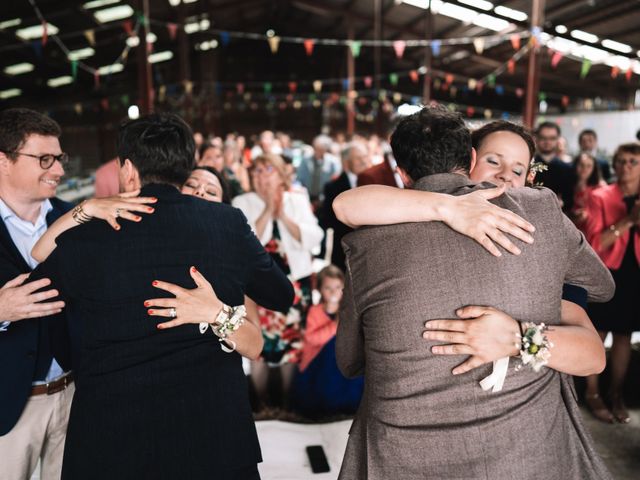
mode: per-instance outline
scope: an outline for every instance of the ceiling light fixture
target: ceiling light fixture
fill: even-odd
[[[503,6],[497,6],[494,10],[495,13],[508,18],[512,19],[516,21],[523,21],[527,20],[528,16],[527,14],[521,11],[510,8]]]
[[[598,38],[596,35],[586,32],[579,30],[572,30],[570,34],[572,37],[589,43],[596,43],[598,42]]]
[[[87,58],[92,57],[95,53],[94,49],[90,47],[79,49],[74,51],[70,51],[67,58],[71,61],[77,60],[81,60]]]
[[[17,64],[11,65],[4,68],[4,73],[11,76],[18,75],[30,72],[34,70],[34,65],[30,63],[25,62]]]
[[[134,13],[134,10],[130,6],[125,4],[113,7],[95,11],[93,14],[95,19],[100,23],[106,23],[131,17]]]
[[[23,40],[30,40],[35,39],[42,38],[44,31],[42,24],[40,24],[20,29],[15,32],[16,36]],[[56,26],[52,24],[47,22],[47,35],[50,36],[55,35],[60,31]]]
[[[16,88],[11,88],[13,89],[3,90],[5,91],[0,91],[0,99],[7,99],[21,95],[22,91],[20,89]]]
[[[73,78],[70,76],[67,75],[63,76],[57,77],[47,80],[47,85],[52,88],[56,88],[61,86],[70,84],[73,82]]]

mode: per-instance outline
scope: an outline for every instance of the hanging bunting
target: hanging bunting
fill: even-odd
[[[389,80],[392,85],[395,86],[398,84],[398,76],[396,73],[393,73],[389,74]]]
[[[581,68],[580,74],[580,78],[583,79],[587,76],[591,67],[592,63],[591,61],[587,59],[583,59],[583,62]]]
[[[521,39],[519,35],[515,34],[510,37],[511,44],[514,50],[520,50],[521,46]]]
[[[72,77],[74,81],[75,81],[77,77],[78,67],[78,60],[72,60],[71,63],[71,67]]]
[[[485,44],[485,40],[482,38],[477,38],[473,40],[473,44],[476,52],[479,56],[483,53]]]
[[[433,55],[437,57],[438,55],[439,57],[440,53],[442,42],[439,40],[433,40],[431,43],[431,47]]]
[[[223,32],[220,32],[220,36],[221,42],[223,46],[227,46],[230,42],[230,36],[229,32],[225,31],[221,31]]]
[[[171,23],[171,22],[166,25],[171,40],[175,40],[177,35],[178,25],[175,23]]]
[[[536,26],[532,28],[531,33],[530,42],[529,42],[532,47],[536,47],[542,43],[541,41],[541,37],[542,31],[540,27]]]
[[[78,116],[82,114],[83,110],[83,107],[81,103],[75,103],[74,105],[74,109],[76,113]]]
[[[313,39],[305,39],[303,43],[307,56],[311,56],[313,52],[314,46],[315,43]]]
[[[350,83],[348,78],[344,78],[346,79],[342,79],[342,89],[346,91],[350,90],[349,89]]]
[[[41,42],[43,47],[47,45],[46,44],[48,39],[48,31],[47,22],[44,20],[42,20],[42,25],[43,31],[42,38]]]
[[[629,67],[626,72],[625,75],[626,81],[629,82],[631,81],[632,75],[633,72],[631,67]]]
[[[474,107],[470,106],[466,109],[467,118],[468,117],[473,117],[475,111]]]
[[[418,83],[419,79],[419,75],[417,71],[418,70],[412,70],[409,72],[409,76],[412,82],[414,83]]]
[[[193,88],[193,82],[188,80],[184,80],[183,82],[184,90],[187,95],[191,95]]]
[[[508,62],[507,67],[509,74],[514,74],[516,66],[516,64],[515,60],[511,59]]]
[[[517,97],[519,98],[523,97],[524,93],[524,89],[520,88],[516,88],[515,92]]]
[[[159,102],[164,102],[164,101],[166,97],[166,93],[167,89],[165,85],[161,85],[158,90],[158,98]]]
[[[128,94],[124,94],[120,97],[121,103],[124,107],[128,107],[130,103],[130,98]]]
[[[100,87],[100,74],[98,70],[95,70],[94,73],[94,85],[95,89],[99,89]]]
[[[244,93],[245,87],[243,83],[240,82],[236,84],[236,90],[239,95],[241,95]]]
[[[611,70],[611,78],[616,79],[620,72],[620,68],[617,66],[613,66]]]
[[[272,90],[272,83],[270,82],[265,82],[263,85],[263,89],[265,94],[270,94]]]
[[[453,74],[446,74],[445,77],[445,83],[449,85],[451,85],[453,82],[455,78]]]
[[[563,57],[563,54],[560,52],[556,52],[558,51],[554,52],[552,57],[551,60],[551,64],[552,68],[556,69],[560,61]]]
[[[504,95],[505,92],[504,87],[503,85],[496,85],[495,90],[497,94],[501,96]]]
[[[124,29],[128,36],[132,36],[133,32],[133,25],[131,20],[129,19],[130,20],[125,20],[122,24],[123,29]]]
[[[457,87],[455,86],[451,86],[449,90],[450,95],[454,98],[457,96]]]
[[[400,103],[402,100],[402,94],[398,92],[395,92],[393,95],[393,101],[396,103]]]
[[[373,80],[371,76],[365,76],[364,79],[364,84],[366,88],[371,88],[373,81]]]
[[[477,81],[476,90],[476,91],[478,94],[482,93],[482,91],[484,87],[484,82],[482,81]]]
[[[110,110],[109,109],[109,102],[108,98],[103,98],[101,101],[101,106],[104,111]]]
[[[538,101],[541,102],[546,101],[547,97],[546,93],[541,91],[541,92],[538,93]]]
[[[85,37],[90,45],[90,46],[95,47],[96,42],[95,41],[95,31],[92,29],[88,29],[90,30],[86,30],[83,32]]]
[[[402,40],[397,40],[393,42],[393,47],[397,58],[400,59],[402,58],[406,47],[406,42]]]
[[[292,81],[288,83],[288,87],[290,92],[293,93],[295,93],[297,89],[297,82]]]
[[[278,50],[280,42],[280,37],[278,36],[273,36],[268,38],[269,47],[270,47],[272,54],[276,54]]]
[[[313,88],[316,93],[320,92],[322,88],[322,81],[318,80],[314,80],[316,81],[313,81]]]
[[[130,47],[127,46],[123,51],[121,55],[122,62],[124,63],[127,61],[130,50]]]
[[[434,90],[438,90],[440,89],[442,85],[442,81],[438,78],[435,78],[433,82],[433,86]]]
[[[349,46],[352,54],[354,58],[358,58],[360,54],[362,43],[361,41],[356,41],[350,40],[349,42]]]
[[[468,82],[468,88],[471,90],[475,90],[477,85],[477,80],[473,79],[469,79]]]
[[[487,80],[487,85],[492,88],[495,87],[496,77],[496,75],[492,73],[493,74],[488,75]]]
[[[569,96],[565,95],[563,97],[562,95],[561,102],[564,108],[568,107],[570,100]]]
[[[485,109],[483,113],[486,120],[493,118],[493,112],[489,109]]]

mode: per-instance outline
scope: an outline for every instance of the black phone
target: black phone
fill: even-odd
[[[330,468],[323,447],[319,445],[306,446],[306,451],[310,462],[312,473],[325,473],[330,471]]]

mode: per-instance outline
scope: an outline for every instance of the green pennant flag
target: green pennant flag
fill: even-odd
[[[389,80],[392,85],[395,86],[398,84],[398,76],[396,73],[393,73],[389,74]]]
[[[77,77],[78,64],[78,60],[73,60],[71,61],[71,65],[72,77],[74,81],[75,81]]]
[[[349,46],[351,50],[351,52],[354,58],[356,58],[359,56],[362,44],[362,42],[360,41],[349,41]]]
[[[495,87],[496,79],[496,75],[494,74],[490,74],[487,78],[487,83],[489,87]]]
[[[581,67],[580,78],[583,79],[587,76],[590,70],[592,63],[591,61],[587,59],[583,59],[583,62]]]
[[[264,90],[264,93],[268,95],[269,94],[271,93],[272,89],[272,83],[268,82],[265,82],[263,86]]]
[[[128,94],[123,94],[121,97],[121,102],[123,106],[128,107],[130,98]]]
[[[547,97],[546,93],[544,92],[539,92],[538,97],[539,102],[545,101]]]

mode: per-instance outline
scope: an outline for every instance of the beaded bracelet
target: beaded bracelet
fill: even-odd
[[[516,370],[520,370],[523,366],[528,365],[532,367],[534,371],[539,372],[541,368],[547,364],[551,355],[550,350],[554,345],[547,338],[544,334],[549,328],[543,323],[538,325],[530,322],[526,322],[520,325],[522,333],[519,347],[521,364],[516,367]]]

